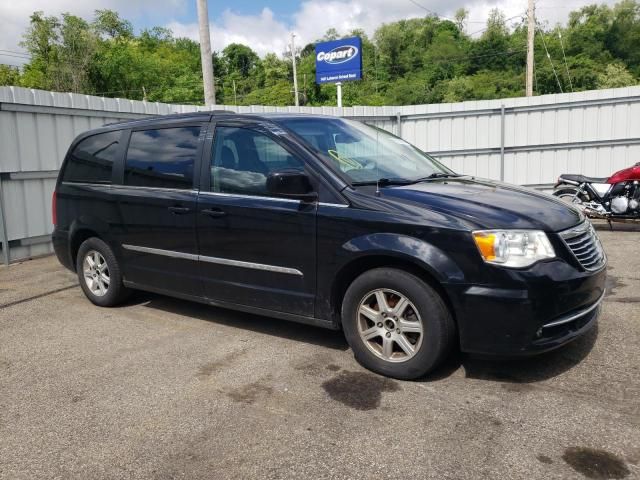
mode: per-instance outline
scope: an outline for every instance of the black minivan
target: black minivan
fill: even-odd
[[[96,305],[108,307],[120,303],[133,288],[343,331],[358,361],[375,372],[401,379],[417,378],[434,369],[454,346],[465,352],[506,355],[540,353],[563,345],[595,326],[605,289],[606,257],[593,227],[579,210],[549,195],[493,181],[459,175],[405,141],[382,130],[351,120],[326,116],[285,114],[243,115],[228,112],[202,112],[123,122],[81,134],[72,144],[62,166],[53,197],[55,251],[62,264],[76,272],[86,296]]]

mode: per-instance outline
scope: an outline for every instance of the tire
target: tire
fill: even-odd
[[[450,312],[440,295],[431,287],[419,278],[402,270],[391,268],[378,268],[369,271],[356,278],[346,291],[342,306],[342,324],[345,335],[357,361],[367,369],[389,377],[406,380],[419,378],[434,370],[446,358],[454,344],[455,334],[455,325]],[[379,308],[380,302],[386,302],[387,308]],[[381,309],[388,312],[384,318]]]
[[[76,270],[81,288],[89,300],[96,305],[104,307],[116,306],[129,296],[130,290],[123,286],[121,269],[111,248],[103,241],[95,236],[83,241],[79,248],[76,260]],[[92,267],[92,261],[97,267]],[[108,278],[108,284],[104,278]]]
[[[562,199],[571,196],[575,197],[579,189],[572,187],[561,187],[554,191],[553,194],[555,196]],[[582,193],[577,196],[578,202],[571,202],[575,205],[579,205],[582,203],[589,201],[588,197]]]

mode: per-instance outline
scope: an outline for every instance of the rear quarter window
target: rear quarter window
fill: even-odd
[[[121,131],[112,131],[104,133],[93,135],[82,140],[74,147],[67,159],[63,174],[63,181],[70,182],[97,183],[104,184],[111,183],[113,166],[120,152],[120,143]]]

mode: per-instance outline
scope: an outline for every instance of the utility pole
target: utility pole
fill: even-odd
[[[297,74],[296,57],[294,39],[296,34],[292,32],[291,35],[291,42],[290,46],[292,58],[293,72],[294,87],[295,105],[297,108],[299,105],[299,96],[298,91]]]
[[[534,49],[535,27],[535,21],[534,0],[528,0],[528,24],[527,47],[527,58],[526,81],[526,96],[528,97],[533,96],[533,82],[534,60]]]
[[[234,105],[238,105],[237,99],[237,95],[235,79],[232,79],[232,84],[234,95]]]
[[[216,104],[215,93],[215,83],[213,70],[211,46],[207,0],[196,0],[197,4],[197,11],[199,22],[199,27],[200,47],[204,89],[205,104],[211,106]]]

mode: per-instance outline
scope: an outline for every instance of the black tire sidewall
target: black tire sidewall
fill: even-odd
[[[373,371],[390,377],[402,379],[415,379],[423,376],[437,367],[451,350],[455,332],[454,322],[448,309],[442,298],[432,287],[416,276],[401,270],[390,268],[377,268],[369,271],[356,278],[347,290],[342,305],[342,324],[345,335],[354,353],[355,358],[364,366]],[[421,347],[414,357],[404,362],[396,363],[385,361],[369,350],[360,337],[357,325],[357,313],[360,303],[365,295],[379,288],[387,288],[405,295],[415,306],[422,320],[424,332]]]
[[[562,195],[569,193],[573,195],[577,194],[578,192],[578,197],[582,202],[589,201],[589,199],[584,195],[586,194],[581,194],[577,188],[571,187],[563,187],[558,189],[553,192],[553,195],[559,198]]]
[[[115,306],[123,300],[127,292],[122,283],[122,276],[120,268],[116,258],[113,252],[107,243],[96,237],[91,237],[83,242],[79,248],[76,260],[76,270],[80,285],[83,291],[89,300],[96,305],[106,307]],[[83,273],[83,263],[86,253],[92,250],[94,250],[100,253],[106,261],[109,272],[110,282],[107,292],[104,296],[97,296],[92,293],[86,284]]]

